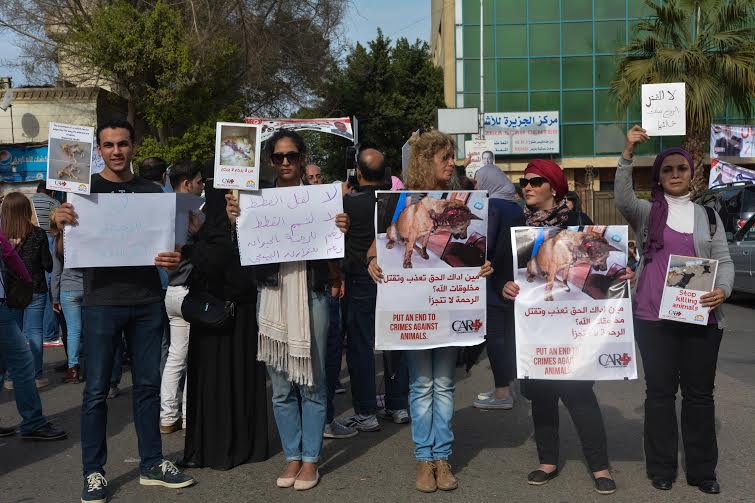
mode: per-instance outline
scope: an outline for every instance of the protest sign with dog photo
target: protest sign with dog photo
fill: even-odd
[[[386,279],[378,285],[376,319],[376,349],[422,349],[446,346],[469,346],[483,342],[485,333],[486,283],[478,274],[486,259],[488,197],[485,191],[431,192],[377,192],[375,220],[376,230],[377,260]]]
[[[215,164],[213,184],[214,188],[247,190],[259,190],[260,164],[261,134],[260,127],[256,125],[231,123],[217,123],[216,133]]]
[[[55,123],[50,122],[49,127],[48,159],[46,183],[47,189],[82,194],[89,194],[91,182],[91,169],[93,154],[94,128],[85,126]]]
[[[628,251],[627,226],[586,226],[563,229],[555,227],[520,227],[511,229],[514,264],[514,281],[521,287],[515,303],[518,378],[581,380],[636,378],[632,309],[628,281],[624,280]]]

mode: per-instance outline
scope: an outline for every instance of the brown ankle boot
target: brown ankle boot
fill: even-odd
[[[432,461],[418,461],[416,467],[416,490],[427,493],[431,493],[436,491],[438,486],[437,486],[435,478],[435,467]]]
[[[80,376],[80,369],[79,364],[75,366],[67,369],[65,377],[63,379],[63,383],[81,383]]]
[[[450,464],[445,460],[439,460],[434,462],[436,475],[436,481],[438,489],[445,491],[449,491],[457,489],[459,483],[452,473]]]

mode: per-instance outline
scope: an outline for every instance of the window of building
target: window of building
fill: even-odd
[[[614,78],[617,67],[617,57],[613,55],[609,56],[596,56],[596,86],[601,87],[608,87]]]
[[[521,112],[528,111],[528,93],[524,92],[507,92],[498,94],[498,112]]]
[[[597,0],[595,3],[595,15],[596,19],[624,19],[626,16],[626,0]],[[639,1],[629,0],[629,3],[637,3],[642,4],[645,2]]]
[[[583,22],[581,23],[564,23],[562,28],[563,38],[563,51],[565,55],[588,54],[592,53],[593,47],[592,22]]]
[[[560,111],[560,92],[556,91],[552,92],[533,92],[530,97],[531,109],[533,111]]]
[[[563,0],[563,16],[564,20],[585,20],[592,19],[592,0]]]
[[[527,29],[525,25],[508,25],[496,27],[496,57],[527,57]]]
[[[641,18],[649,16],[653,13],[652,9],[646,5],[644,1],[628,0],[628,14],[630,18]]]
[[[479,26],[464,26],[464,36],[463,34],[464,52],[465,58],[479,58],[480,54],[480,31]],[[491,27],[485,27],[484,32],[484,57],[493,57],[495,54],[494,38],[495,32]]]
[[[596,119],[601,122],[606,121],[626,120],[626,112],[622,114],[619,114],[618,109],[615,102],[611,96],[608,90],[596,90]]]
[[[622,152],[625,142],[625,123],[615,123],[613,124],[600,124],[596,125],[595,136],[595,150],[597,154],[616,154]]]
[[[570,57],[562,59],[563,88],[567,89],[584,88],[593,88],[593,57]]]
[[[526,6],[526,0],[507,0],[504,2],[496,2],[496,21],[498,24],[507,23],[522,23],[526,21],[526,15],[527,11]]]
[[[530,22],[547,21],[560,21],[560,7],[559,9],[560,0],[528,0],[528,18]]]
[[[559,24],[534,24],[529,26],[529,35],[530,47],[529,45],[530,56],[544,56],[559,55],[560,51],[559,40]]]
[[[559,89],[561,84],[560,81],[560,62],[559,58],[539,58],[530,60],[531,83],[530,83],[531,89]]]
[[[499,89],[508,90],[522,90],[526,91],[528,88],[528,63],[527,59],[497,59],[498,83]]]
[[[562,122],[593,122],[593,91],[563,91],[563,99]]]
[[[620,48],[626,45],[626,23],[623,21],[606,21],[596,22],[595,29],[595,49],[596,53],[614,53]]]
[[[589,156],[594,155],[593,134],[593,125],[561,125],[562,135],[562,141],[561,145],[562,155]]]
[[[475,92],[479,93],[480,87],[480,68],[479,59],[466,59],[464,62],[464,92]],[[484,60],[485,82],[485,91],[494,93],[497,89],[496,76],[496,60],[490,59]]]

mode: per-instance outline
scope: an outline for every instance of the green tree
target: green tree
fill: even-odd
[[[622,111],[640,96],[642,84],[671,82],[686,82],[686,111],[687,133],[683,145],[693,156],[696,164],[693,191],[704,190],[707,178],[703,165],[704,155],[707,151],[710,127],[713,118],[724,111],[727,102],[733,105],[746,117],[752,117],[755,89],[755,3],[751,0],[669,0],[658,2],[644,0],[654,14],[638,24],[635,38],[622,51],[625,55],[611,84],[611,91]]]
[[[365,46],[358,43],[347,56],[344,64],[330,75],[325,84],[319,101],[314,108],[302,110],[302,115],[323,117],[356,116],[359,122],[359,140],[362,145],[377,148],[385,154],[387,165],[391,167],[394,174],[400,174],[401,162],[401,147],[408,138],[410,133],[420,127],[427,128],[435,126],[437,108],[444,106],[442,70],[432,64],[428,43],[419,40],[411,44],[406,38],[399,38],[392,47],[391,41],[378,29],[377,37]],[[316,148],[328,152],[319,154],[326,162],[325,170],[330,177],[343,179],[344,160],[343,153],[345,142],[341,139],[327,136],[317,142]]]

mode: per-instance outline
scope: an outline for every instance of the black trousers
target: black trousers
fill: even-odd
[[[718,456],[715,426],[715,411],[713,394],[717,359],[723,331],[714,325],[703,326],[671,321],[648,321],[635,319],[635,336],[642,356],[646,385],[644,432],[644,444],[648,477],[676,478],[678,463],[678,430],[675,401],[677,392],[681,387],[682,401],[681,424],[688,482],[698,483],[704,480],[714,480]]]
[[[516,377],[516,360],[515,329],[513,308],[488,304],[487,309],[487,330],[486,343],[488,356],[496,388],[509,386]]]
[[[582,444],[583,452],[590,470],[594,472],[609,469],[606,434],[600,408],[593,390],[594,381],[527,380],[519,382],[523,386],[524,395],[531,400],[535,437],[540,464],[559,465],[559,399],[564,403],[574,423]]]

